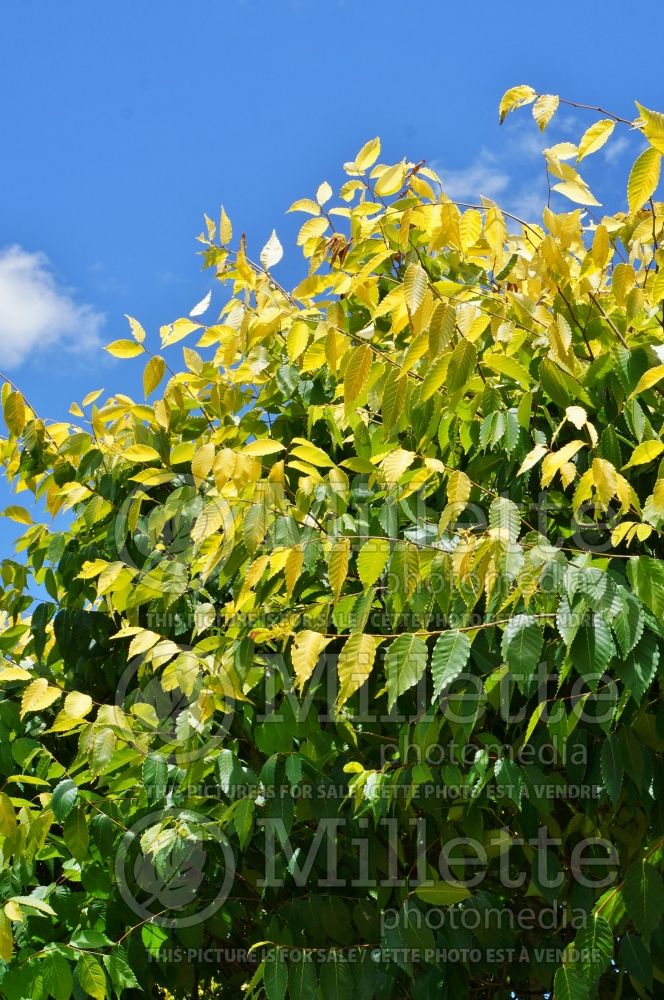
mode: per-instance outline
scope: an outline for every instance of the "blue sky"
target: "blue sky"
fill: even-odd
[[[453,195],[467,197],[482,192],[529,214],[541,200],[544,178],[537,151],[545,143],[577,135],[595,118],[577,113],[542,142],[527,111],[498,127],[497,104],[504,89],[521,82],[632,117],[634,96],[649,106],[664,108],[661,62],[664,9],[651,4],[636,29],[624,3],[539,5],[523,2],[450,5],[429,0],[410,5],[384,0],[118,0],[108,3],[13,0],[0,10],[0,82],[3,146],[0,169],[0,364],[20,386],[43,417],[64,418],[70,403],[96,387],[140,395],[141,363],[113,361],[99,346],[127,333],[123,313],[135,315],[155,339],[160,325],[187,313],[211,286],[196,254],[203,211],[216,215],[221,202],[256,254],[275,226],[287,253],[276,274],[286,283],[297,281],[301,255],[290,245],[297,219],[283,214],[294,198],[312,194],[322,180],[338,181],[340,164],[376,133],[383,137],[383,161],[424,158],[436,165]],[[593,166],[598,189],[619,207],[629,158],[621,140],[610,163],[603,154]]]

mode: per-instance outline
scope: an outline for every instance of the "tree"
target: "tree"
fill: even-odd
[[[308,272],[291,292],[272,276],[283,252],[275,233],[254,263],[224,213],[201,234],[204,261],[228,293],[216,323],[183,317],[160,330],[160,355],[132,317],[129,337],[107,347],[114,356],[144,363],[145,402],[93,392],[72,408],[73,422],[47,423],[9,381],[4,385],[2,461],[9,480],[42,504],[48,523],[38,523],[18,504],[4,513],[25,526],[17,557],[2,562],[0,820],[2,996],[17,998],[145,996],[388,997],[637,997],[664,981],[663,780],[657,757],[664,747],[660,654],[664,636],[662,347],[664,340],[663,204],[654,200],[664,144],[664,116],[639,105],[635,122],[602,112],[576,145],[561,142],[544,152],[553,189],[577,204],[564,213],[544,207],[541,223],[516,219],[485,198],[478,207],[454,204],[425,163],[381,164],[379,139],[369,141],[349,164],[337,199],[327,182],[291,207],[307,216],[298,236]],[[614,128],[628,128],[646,143],[629,174],[627,211],[595,217],[596,201],[576,166],[608,140]],[[504,95],[500,117],[529,102],[542,130],[556,111],[558,99],[521,85]],[[184,369],[166,363],[184,341]]]

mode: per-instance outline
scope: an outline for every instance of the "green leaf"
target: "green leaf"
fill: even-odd
[[[51,800],[51,807],[57,820],[61,821],[65,819],[76,802],[78,795],[78,789],[75,783],[70,779],[64,779],[55,787]]]
[[[288,970],[286,962],[281,949],[273,949],[266,958],[263,978],[265,990],[268,1000],[284,1000],[288,984]]]
[[[632,557],[628,562],[627,571],[630,582],[636,595],[654,614],[660,621],[664,619],[664,562],[647,556]]]
[[[419,681],[426,669],[428,654],[426,643],[416,635],[410,634],[402,634],[388,648],[385,658],[385,665],[388,695],[388,710],[392,709],[398,697]]]
[[[85,993],[97,1000],[104,1000],[107,994],[106,989],[106,978],[104,970],[99,962],[92,954],[84,953],[79,959],[76,965],[76,974],[81,987]]]
[[[320,968],[319,991],[321,1000],[342,1000],[346,997],[351,998],[353,989],[349,963],[335,951],[326,961],[322,963]]]
[[[53,951],[45,953],[40,970],[43,978],[44,986],[50,995],[56,1000],[70,1000],[73,988],[73,979],[69,962],[58,952]]]
[[[525,692],[539,662],[543,646],[543,634],[536,621],[532,616],[516,615],[506,626],[503,635],[501,647],[503,657],[521,690]]]
[[[141,988],[128,962],[126,953],[122,947],[116,949],[109,954],[103,956],[103,962],[116,994],[120,997],[124,989],[139,989]]]
[[[602,916],[589,915],[584,926],[578,931],[573,948],[581,954],[581,964],[584,971],[591,980],[595,980],[606,970],[613,956],[614,946],[613,932],[609,923]]]
[[[620,967],[642,984],[650,990],[652,986],[653,971],[651,955],[642,938],[630,933],[623,935],[620,952]]]
[[[417,897],[427,904],[434,906],[449,906],[467,899],[471,897],[471,891],[465,886],[459,883],[439,881],[429,886],[424,884],[415,887],[415,893]]]
[[[646,937],[650,936],[664,914],[664,885],[661,876],[654,866],[645,860],[634,862],[627,870],[621,891],[629,917],[638,931]]]
[[[569,654],[570,659],[576,670],[584,679],[591,691],[596,692],[600,679],[607,667],[611,658],[615,652],[609,628],[602,616],[598,614],[592,614],[591,621],[582,623],[571,645]]]
[[[471,645],[465,633],[454,631],[446,631],[438,638],[432,654],[431,667],[433,682],[433,690],[432,703],[436,700],[442,691],[448,687],[463,671],[469,659]]]
[[[78,861],[84,860],[88,852],[89,837],[84,807],[78,806],[69,813],[64,823],[63,832],[64,842],[74,858]]]
[[[618,663],[617,672],[633,699],[638,705],[654,679],[660,658],[660,649],[657,639],[651,631],[645,631],[637,645],[623,662]]]
[[[461,340],[455,348],[450,359],[448,370],[447,388],[449,393],[453,393],[465,387],[477,362],[477,351],[473,344],[466,340]]]
[[[493,533],[511,543],[516,542],[520,531],[521,520],[519,510],[516,504],[504,497],[498,497],[492,501],[489,510],[489,524]]]
[[[614,734],[610,734],[603,742],[600,756],[601,770],[603,783],[614,806],[619,799],[624,775],[624,767],[618,737]]]
[[[289,1000],[316,1000],[317,982],[316,968],[311,957],[302,951],[298,959],[291,961],[288,982]]]
[[[589,993],[589,983],[576,972],[568,966],[563,966],[557,970],[554,979],[554,995],[555,1000],[587,1000]]]

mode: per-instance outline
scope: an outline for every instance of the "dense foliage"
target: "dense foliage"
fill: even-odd
[[[283,252],[275,233],[254,264],[224,212],[201,235],[204,259],[226,294],[216,322],[202,324],[208,302],[162,329],[159,355],[137,320],[109,352],[144,365],[145,402],[92,392],[63,424],[43,420],[11,383],[4,384],[2,464],[18,493],[34,494],[49,523],[34,523],[20,498],[4,514],[25,525],[17,558],[2,562],[0,705],[0,991],[8,1000],[149,995],[293,998],[557,997],[654,996],[664,980],[664,785],[658,757],[664,745],[661,652],[664,635],[663,364],[655,349],[664,343],[664,204],[654,200],[664,144],[664,116],[640,106],[633,123],[604,112],[576,144],[561,142],[544,152],[552,188],[576,204],[530,223],[508,216],[490,201],[459,207],[425,163],[382,164],[376,138],[349,163],[337,198],[327,182],[291,207],[308,216],[297,236],[308,270],[289,292],[272,276]],[[629,175],[626,210],[604,216],[576,167],[619,127],[644,145]],[[559,99],[518,86],[503,97],[501,116],[529,103],[542,130],[557,110]]]

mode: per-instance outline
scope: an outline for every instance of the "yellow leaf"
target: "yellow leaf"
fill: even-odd
[[[393,486],[397,484],[404,472],[408,469],[415,459],[415,453],[407,450],[398,448],[385,458],[381,466],[388,485]]]
[[[332,196],[333,192],[330,185],[326,180],[317,188],[316,200],[319,206],[323,206]]]
[[[292,455],[305,461],[316,467],[330,467],[335,464],[323,450],[308,442],[302,442],[292,449]],[[302,439],[294,439],[299,442]]]
[[[347,537],[343,537],[332,544],[328,560],[328,570],[330,583],[335,599],[338,600],[347,575],[349,562],[350,546],[350,539]]]
[[[559,103],[559,98],[557,95],[545,94],[538,97],[533,107],[533,116],[540,130],[543,132],[557,110]]]
[[[644,203],[650,199],[658,186],[660,174],[661,154],[657,149],[650,147],[642,152],[637,158],[633,165],[628,179],[627,194],[630,214],[633,214],[640,210]]]
[[[13,937],[11,923],[8,917],[5,913],[3,909],[0,909],[0,959],[7,963],[11,961],[13,950]]]
[[[84,398],[82,402],[83,406],[86,406],[94,402],[99,398],[103,391],[103,389],[99,389],[91,392],[87,394]]]
[[[323,217],[318,217],[307,220],[300,229],[297,239],[297,245],[302,246],[309,240],[319,238],[325,233],[329,226],[328,220]]]
[[[372,166],[380,154],[381,148],[381,143],[379,137],[375,137],[367,142],[360,150],[355,159],[354,164],[358,171],[362,172]]]
[[[571,180],[569,181],[564,181],[553,186],[552,190],[556,191],[578,204],[596,206],[600,204],[584,183],[577,180]]]
[[[144,353],[144,349],[140,344],[135,341],[126,339],[119,339],[108,344],[105,348],[112,356],[120,358],[132,358]]]
[[[615,127],[615,121],[608,119],[602,119],[588,128],[583,135],[579,143],[578,161],[600,149],[606,142],[611,135]]]
[[[646,391],[651,388],[661,380],[664,376],[664,364],[650,369],[641,377],[634,391],[630,394],[629,399],[633,398],[640,393]]]
[[[59,698],[60,698],[63,692],[58,688],[50,686],[45,678],[38,678],[29,685],[23,692],[21,703],[21,717],[23,717],[29,712],[38,711],[46,708]]]
[[[135,319],[129,315],[125,314],[127,320],[130,326],[131,332],[135,340],[140,343],[144,342],[146,335],[145,331],[140,323]]]
[[[384,569],[390,554],[390,541],[385,538],[371,538],[366,541],[358,555],[357,562],[358,574],[365,590],[377,581]]]
[[[362,345],[355,348],[350,352],[344,375],[344,389],[345,407],[347,411],[351,409],[353,405],[360,396],[368,380],[372,362],[372,352],[369,345]]]
[[[242,455],[247,455],[251,457],[260,457],[275,454],[285,449],[285,446],[279,442],[267,438],[263,438],[249,443],[238,453]]]
[[[75,691],[69,693],[66,697],[64,703],[64,711],[73,718],[82,719],[91,711],[93,704],[91,697],[84,693]]]
[[[584,446],[584,442],[580,440],[573,440],[565,445],[558,451],[547,454],[542,463],[542,475],[541,484],[544,488],[549,485],[558,471]]]
[[[320,216],[320,206],[313,200],[305,198],[294,201],[287,212],[300,211],[316,216]]]
[[[649,110],[637,102],[635,102],[640,115],[643,121],[643,130],[652,147],[664,154],[664,115],[660,112]]]
[[[34,675],[30,672],[18,666],[6,666],[0,669],[0,681],[8,682],[15,681],[23,681],[30,680]]]
[[[381,173],[375,184],[375,191],[378,196],[385,197],[393,194],[399,191],[403,186],[406,174],[406,167],[405,163],[398,163],[393,166],[385,168]]]
[[[11,505],[4,509],[3,515],[13,520],[18,523],[29,525],[33,523],[30,513],[23,507],[16,505]]]
[[[222,246],[227,246],[230,242],[232,238],[232,225],[230,220],[225,211],[224,207],[222,205],[220,212],[219,239]]]
[[[182,442],[171,449],[169,460],[169,464],[172,466],[184,463],[190,462],[194,454],[196,446],[194,442]]]
[[[519,85],[509,89],[502,97],[499,108],[499,120],[501,125],[507,114],[519,107],[533,102],[537,96],[535,90],[531,87],[527,85]]]
[[[206,479],[212,468],[215,457],[215,448],[213,442],[208,442],[196,450],[191,462],[192,472],[197,486]]]
[[[146,399],[157,386],[163,377],[166,369],[164,360],[158,355],[149,359],[144,370],[143,377],[143,381],[144,395]]]
[[[193,322],[187,318],[179,318],[174,323],[165,325],[160,328],[160,333],[162,346],[169,346],[181,340],[192,332],[201,328],[201,324]]]
[[[340,685],[338,699],[339,708],[365,683],[371,672],[375,658],[377,641],[375,636],[356,633],[348,638],[339,656],[337,667]]]
[[[267,270],[276,265],[283,257],[283,248],[277,236],[276,231],[274,228],[270,237],[260,253],[260,262],[263,268]]]
[[[428,281],[426,273],[419,263],[410,263],[407,268],[404,276],[403,285],[405,296],[406,305],[411,313],[416,313],[424,299],[428,284]]]
[[[291,657],[296,679],[296,686],[301,691],[313,672],[322,651],[329,643],[331,639],[311,630],[304,630],[296,635],[291,650]]]
[[[664,450],[664,444],[658,440],[649,440],[641,443],[635,448],[629,461],[623,468],[629,468],[634,466],[646,464],[658,457]]]
[[[284,568],[284,572],[287,594],[289,598],[291,597],[295,586],[301,574],[304,557],[303,550],[301,545],[296,545],[289,550]]]
[[[156,449],[146,445],[136,444],[124,449],[121,452],[122,457],[132,462],[148,462],[160,460],[160,456]]]

